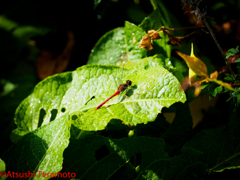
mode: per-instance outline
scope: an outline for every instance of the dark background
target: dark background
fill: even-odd
[[[9,136],[12,130],[16,128],[13,120],[15,111],[20,102],[30,94],[37,83],[41,80],[38,75],[36,66],[38,51],[45,50],[51,52],[55,58],[60,55],[68,42],[67,32],[70,31],[74,34],[75,44],[72,50],[71,57],[65,71],[70,71],[74,70],[78,67],[86,64],[91,50],[100,37],[110,30],[124,25],[125,20],[129,21],[138,25],[141,21],[153,11],[150,1],[146,0],[104,0],[94,9],[94,0],[76,1],[48,1],[44,0],[38,1],[22,0],[8,1],[2,2],[0,8],[0,59],[1,61],[0,72],[0,140],[1,144],[0,155],[10,147],[11,143]],[[226,51],[230,48],[235,48],[239,45],[240,35],[240,23],[239,18],[240,2],[225,0],[221,2],[215,0],[203,2],[201,6],[206,11],[215,34],[222,48]],[[204,56],[208,57],[217,69],[225,64],[219,52],[210,35],[203,31],[191,39],[198,45],[200,53]],[[173,1],[164,2],[170,14],[174,15],[182,27],[190,26],[194,26],[189,16],[182,9],[181,1],[175,0]],[[43,28],[48,28],[49,32],[44,35],[36,34],[28,37],[25,32],[24,36],[14,36],[14,34],[19,28],[26,26],[31,26],[39,28],[40,33]],[[13,89],[5,89],[8,84],[15,85]],[[6,19],[18,25],[9,24],[1,19]],[[217,106],[221,111],[221,100]],[[173,50],[172,56],[177,57]],[[28,42],[35,42],[30,46]],[[180,34],[186,34],[183,30]]]

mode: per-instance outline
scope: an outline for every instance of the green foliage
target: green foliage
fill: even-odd
[[[48,78],[38,84],[31,95],[24,100],[17,109],[15,115],[15,122],[18,127],[12,134],[22,136],[31,131],[50,122],[53,115],[54,110],[58,111],[56,118],[57,119],[67,113],[70,113],[70,118],[73,124],[80,129],[91,131],[104,129],[110,120],[115,118],[120,119],[127,125],[135,125],[141,123],[146,123],[154,120],[163,107],[168,107],[172,104],[179,101],[183,103],[186,99],[184,92],[179,89],[180,85],[179,81],[168,71],[159,65],[155,64],[155,66],[148,67],[147,69],[135,70],[125,70],[123,82],[128,79],[132,79],[132,87],[127,93],[130,98],[122,98],[120,102],[116,105],[118,98],[113,99],[105,105],[113,105],[110,107],[103,107],[96,111],[95,108],[108,97],[112,95],[116,90],[114,79],[115,76],[120,78],[123,69],[116,66],[91,65],[83,66],[75,71],[59,74]],[[46,114],[43,118],[42,124],[40,124],[40,115],[42,109]],[[94,99],[88,102],[88,99],[94,96]],[[65,112],[61,111],[65,108]]]
[[[126,56],[125,60],[126,59],[129,61],[139,60],[140,59],[146,57],[146,50],[144,49],[140,49],[138,48],[139,44],[140,41],[145,34],[143,30],[135,25],[131,23],[126,21],[125,23],[125,27],[123,28],[117,28],[108,32],[103,36],[101,37],[92,50],[92,51],[89,57],[88,64],[115,64],[119,61],[121,60],[121,56]]]
[[[5,175],[1,173],[1,172],[5,172],[6,170],[6,166],[5,162],[1,159],[0,158],[0,179],[4,179],[6,178],[2,176]]]
[[[45,126],[39,128],[23,137],[21,140],[9,148],[7,152],[5,152],[2,158],[6,163],[8,169],[12,172],[36,172],[41,171],[47,173],[54,173],[59,172],[62,168],[63,157],[63,153],[64,149],[68,146],[69,142],[70,134],[70,124],[67,120],[68,113],[63,116],[55,121],[50,123]]]
[[[192,138],[192,140],[185,144],[184,147],[189,147],[197,149],[203,153],[200,157],[202,162],[207,163],[208,169],[218,171],[222,171],[225,169],[229,169],[236,168],[240,162],[238,157],[240,153],[239,147],[240,137],[239,129],[240,127],[239,116],[236,112],[229,115],[228,124],[222,126],[217,128],[202,131],[198,134]]]
[[[127,168],[123,165],[132,166],[136,167],[136,156],[141,156],[141,165],[138,174],[131,168],[132,173],[126,174],[128,180],[132,175],[135,178],[142,178],[147,179],[153,176],[161,177],[164,171],[166,171],[167,167],[168,154],[164,150],[165,145],[163,139],[159,138],[141,137],[129,138],[115,139],[111,139],[106,137],[98,136],[91,136],[93,137],[86,138],[82,140],[77,140],[71,141],[69,146],[64,153],[65,158],[62,172],[74,172],[77,174],[76,178],[85,179],[108,179],[117,171],[121,177],[125,171],[122,170],[122,168]],[[155,166],[160,164],[162,166]],[[76,164],[73,167],[72,164]]]
[[[157,9],[151,13],[149,16],[145,18],[139,26],[140,27],[146,32],[153,29],[156,30],[160,28],[162,26],[171,27],[171,26],[170,22],[163,18],[163,13],[158,10],[160,9]],[[159,39],[153,42],[153,47],[154,49],[148,52],[149,55],[160,54],[162,54],[168,57],[170,56],[171,50],[171,46],[166,43],[170,40],[167,39],[165,34],[161,34],[163,35],[162,39]],[[166,18],[167,16],[168,18],[167,14],[164,14]],[[155,19],[158,19],[158,21],[155,21]]]
[[[238,45],[236,49],[232,48],[227,51],[226,55],[226,59],[230,58],[229,57],[234,55],[239,52],[238,48],[240,47]]]
[[[209,92],[209,99],[211,99],[216,96],[216,95],[221,93],[223,89],[223,87],[221,86],[219,86],[215,84],[211,84],[208,88]]]
[[[203,84],[200,89],[204,89],[203,94],[209,91],[210,99],[225,92],[230,93],[231,110],[225,110],[230,112],[228,117],[213,128],[196,132],[192,130],[193,120],[188,103],[193,99],[193,92],[188,93],[188,98],[180,87],[184,79],[182,63],[172,63],[171,48],[165,34],[161,34],[161,38],[153,42],[153,50],[148,51],[143,48],[139,49],[139,43],[149,30],[156,30],[163,26],[170,28],[176,20],[161,1],[151,0],[154,10],[151,14],[142,21],[138,26],[126,21],[124,26],[109,31],[100,38],[90,53],[87,65],[82,66],[73,71],[53,75],[38,83],[31,92],[35,80],[30,77],[28,85],[20,88],[27,89],[28,96],[19,104],[14,115],[15,129],[11,125],[11,139],[14,144],[0,157],[0,171],[23,172],[62,173],[76,173],[75,179],[159,179],[167,180],[184,179],[204,179],[217,172],[222,173],[226,169],[235,169],[240,167],[240,135],[239,131],[240,125],[239,117],[240,99],[239,88],[234,92],[213,83]],[[17,42],[18,50],[24,47],[31,37],[37,35],[42,35],[51,30],[47,28],[38,28],[34,26],[20,26],[16,23],[3,17],[0,21],[0,26],[12,35],[13,40]],[[101,103],[116,92],[116,82],[122,77],[123,84],[128,80],[132,81],[131,86],[119,96],[114,97],[100,108],[95,110]],[[0,82],[3,87],[4,91],[0,96],[3,99],[17,91],[19,87],[18,83],[2,78]],[[225,77],[219,77],[231,83],[239,82],[239,75],[236,75],[236,81],[229,74]],[[168,122],[163,113],[175,112],[175,116],[172,122]],[[227,51],[227,58],[238,53],[238,48]],[[94,0],[94,10],[102,0]],[[42,177],[33,177],[33,179],[51,179]],[[209,66],[214,67],[208,59]],[[7,102],[0,107],[8,106]]]

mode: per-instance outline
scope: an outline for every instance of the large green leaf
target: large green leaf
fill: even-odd
[[[116,65],[117,62],[121,60],[121,56],[122,57],[128,61],[131,61],[140,59],[144,57],[146,57],[146,50],[144,49],[139,49],[138,47],[141,40],[145,33],[142,29],[135,25],[131,23],[126,21],[125,23],[125,27],[123,28],[117,28],[110,31],[100,38],[92,50],[91,55],[90,53],[88,64],[111,64]]]
[[[146,57],[140,60],[136,61],[132,61],[124,62],[125,67],[129,68],[127,69],[136,70],[147,69],[152,66],[160,65],[164,67],[169,70],[170,68],[173,69],[173,67],[169,58],[164,57],[166,56],[160,55],[153,55],[155,56]],[[119,66],[123,66],[123,63],[119,63]]]
[[[168,169],[164,174],[163,180],[183,180],[190,179],[188,180],[197,179],[205,179],[203,178],[206,174],[207,170],[207,164],[204,163],[200,161],[200,157],[202,154],[203,153],[192,148],[184,148],[181,150],[181,154],[179,156],[175,156],[169,160],[170,164]]]
[[[160,138],[140,137],[133,138],[113,139],[108,138],[99,136],[95,136],[83,139],[71,141],[69,146],[64,153],[64,158],[65,156],[62,172],[76,172],[76,178],[85,179],[89,179],[93,180],[98,179],[107,179],[111,177],[120,170],[120,168],[127,164],[131,158],[141,162],[138,168],[138,175],[135,170],[135,178],[140,179],[154,179],[151,177],[159,177],[159,179],[162,177],[163,173],[167,169],[168,157],[167,153],[164,150],[165,145],[164,140]],[[134,166],[139,165],[137,164],[133,164]]]
[[[193,119],[192,121],[191,113],[189,107],[187,103],[186,103],[177,108],[176,113],[174,120],[170,126],[162,137],[165,139],[166,146],[165,150],[170,154],[176,154],[182,147],[191,137],[192,133]]]
[[[6,163],[7,171],[14,172],[29,172],[29,170],[32,174],[35,170],[36,175],[34,179],[49,179],[50,177],[46,178],[42,177],[42,174],[39,178],[39,172],[45,173],[55,173],[59,172],[62,168],[63,158],[63,153],[64,149],[68,146],[69,142],[70,134],[70,125],[71,123],[67,121],[68,119],[68,114],[66,113],[65,115],[58,119],[28,134],[6,151],[2,158]]]
[[[70,113],[73,124],[80,129],[85,130],[103,130],[111,119],[121,119],[126,125],[135,125],[141,123],[146,123],[154,120],[163,107],[168,107],[176,102],[185,102],[186,97],[182,89],[180,91],[180,84],[176,77],[159,65],[153,66],[146,69],[132,70],[125,69],[124,73],[123,82],[129,79],[133,83],[127,93],[129,97],[125,98],[123,96],[118,104],[118,96],[112,99],[102,108],[95,110],[97,106],[116,91],[116,86],[114,81],[114,77],[119,78],[122,74],[122,68],[115,66],[93,65],[79,67],[76,71],[55,75],[45,79],[36,86],[32,94],[25,99],[19,106],[16,111],[15,118],[15,122],[18,127],[14,132],[15,135],[23,135],[47,123],[56,118],[57,119],[66,113]],[[94,95],[95,99],[89,101]],[[110,105],[112,107],[106,107]]]
[[[190,147],[202,152],[201,161],[207,163],[208,169],[216,171],[221,171],[225,169],[232,169],[240,167],[240,162],[239,158],[240,152],[240,134],[239,127],[240,129],[239,115],[236,113],[231,114],[231,115],[229,124],[224,126],[212,129],[202,131],[194,137],[183,147]]]
[[[161,109],[164,107],[168,107],[176,102],[183,102],[186,100],[184,92],[180,88],[180,84],[176,78],[168,71],[161,66],[153,66],[147,69],[130,71],[125,71],[123,83],[127,80],[132,80],[132,88],[128,91],[127,95],[131,97],[127,98],[122,98],[119,104],[118,102],[118,98],[114,98],[106,103],[104,106],[96,111],[94,108],[115,92],[114,83],[112,79],[107,79],[103,74],[98,78],[98,82],[105,82],[105,86],[99,91],[91,95],[96,95],[96,100],[83,107],[82,109],[71,114],[73,120],[73,124],[77,127],[84,130],[97,130],[104,129],[105,127],[111,119],[120,119],[127,125],[135,125],[141,123],[146,123],[150,121],[154,121],[158,113],[161,113]],[[109,71],[108,76],[109,78],[112,72]],[[118,77],[121,75],[119,73]],[[109,107],[107,106],[112,105]]]

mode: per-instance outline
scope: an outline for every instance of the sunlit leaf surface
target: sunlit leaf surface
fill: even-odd
[[[32,94],[25,99],[18,108],[15,115],[15,122],[18,127],[13,133],[21,136],[45,124],[47,124],[54,119],[57,119],[67,113],[71,114],[70,117],[75,126],[84,130],[97,130],[104,129],[110,120],[113,118],[121,119],[125,124],[134,125],[141,123],[146,123],[154,120],[163,107],[168,107],[176,102],[185,102],[186,97],[182,89],[180,91],[180,84],[177,78],[171,73],[159,65],[153,66],[146,69],[130,70],[125,69],[122,82],[128,80],[132,80],[132,87],[127,91],[127,97],[122,96],[120,99],[116,97],[107,102],[104,106],[97,110],[94,109],[102,102],[113,94],[117,90],[114,78],[120,78],[122,74],[122,68],[115,66],[93,65],[87,65],[77,69],[76,71],[55,75],[45,79],[36,86]],[[96,97],[89,101],[93,96]]]

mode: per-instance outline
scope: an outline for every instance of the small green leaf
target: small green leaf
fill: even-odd
[[[227,101],[230,101],[228,100],[233,99],[233,101],[236,107],[239,108],[240,108],[240,91],[235,91],[237,92],[232,92],[231,96],[230,97]]]
[[[223,79],[226,81],[233,81],[233,78],[229,75],[230,76],[227,76]]]
[[[239,63],[240,62],[240,58],[239,58],[235,60],[234,63]]]
[[[229,49],[226,54],[226,59],[230,58],[229,57],[234,55],[239,52],[238,47],[239,47],[238,45],[236,49],[234,48]]]
[[[218,94],[220,94],[222,92],[223,88],[222,86],[216,86],[215,84],[211,84],[208,89],[209,91],[209,98],[210,100]]]
[[[206,84],[202,84],[201,87],[202,90],[209,86],[209,84],[207,82]]]
[[[92,50],[92,51],[89,57],[88,64],[109,64],[116,65],[120,60],[132,61],[140,59],[144,57],[146,57],[146,50],[144,49],[139,49],[138,47],[141,40],[145,33],[142,29],[135,25],[131,23],[126,21],[125,23],[125,27],[123,28],[117,28],[108,32],[98,40],[98,41]]]
[[[33,173],[35,171],[36,175],[34,179],[49,179],[50,177],[47,178],[39,177],[39,171],[47,173],[55,173],[59,172],[62,168],[63,158],[63,153],[64,149],[68,146],[70,135],[70,124],[68,121],[68,114],[65,115],[58,119],[30,133],[25,136],[18,142],[9,148],[5,153],[2,158],[6,162],[7,166],[7,170],[11,172],[29,172],[29,171]]]

